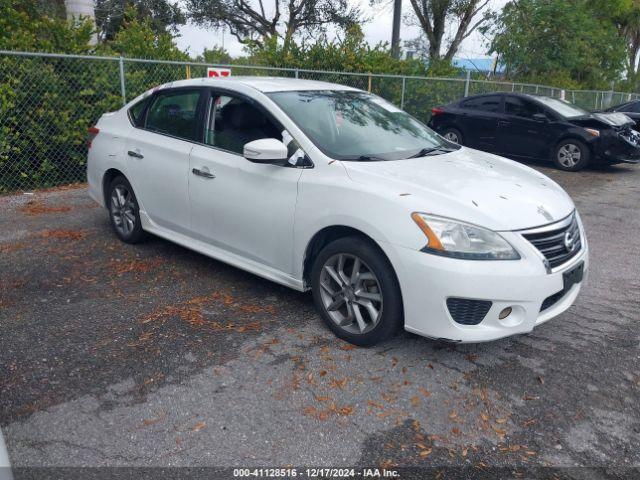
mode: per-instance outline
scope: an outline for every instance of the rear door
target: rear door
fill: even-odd
[[[554,121],[554,116],[541,105],[524,97],[505,95],[504,100],[504,107],[505,113],[498,123],[497,137],[498,153],[509,156],[548,159],[550,149],[554,144],[557,136],[555,132],[559,127]]]
[[[497,124],[502,115],[502,95],[496,94],[494,95],[483,95],[469,98],[460,102],[460,113],[459,124],[462,130],[463,144],[466,146],[490,152],[496,152],[496,136]]]
[[[201,109],[200,100],[202,89],[172,89],[158,92],[154,95],[146,112],[146,117],[143,128],[133,128],[127,141],[126,150],[128,175],[142,209],[152,221],[164,228],[186,234],[189,227],[189,207],[188,186],[189,156],[198,135],[199,113]]]

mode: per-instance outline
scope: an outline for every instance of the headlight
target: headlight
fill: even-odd
[[[501,236],[497,233],[484,228],[446,218],[434,216],[416,212],[412,214],[412,218],[427,238],[427,244],[422,250],[427,252],[462,259],[481,260],[516,260],[521,257],[516,250]]]

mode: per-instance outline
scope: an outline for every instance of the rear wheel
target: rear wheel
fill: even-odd
[[[579,140],[575,139],[567,139],[560,142],[555,149],[554,158],[555,164],[561,169],[567,171],[577,171],[583,169],[589,164],[590,158],[590,152],[587,146]]]
[[[451,142],[458,144],[462,144],[462,135],[460,131],[454,128],[448,127],[450,128],[446,128],[443,134],[444,138],[450,141]]]
[[[403,321],[402,301],[399,285],[391,264],[377,246],[365,238],[354,236],[339,239],[326,246],[316,258],[312,271],[312,290],[315,303],[328,327],[340,338],[356,345],[369,346],[390,338],[398,331]]]
[[[117,176],[110,184],[107,198],[108,204],[109,214],[112,226],[117,236],[123,241],[127,243],[137,243],[144,239],[145,233],[142,229],[139,213],[139,208],[137,200],[130,184],[124,176]]]

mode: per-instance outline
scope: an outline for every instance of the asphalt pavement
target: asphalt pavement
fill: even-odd
[[[322,324],[309,294],[295,292],[155,237],[136,246],[120,243],[111,231],[106,212],[91,201],[84,186],[0,197],[0,422],[14,467],[142,466],[239,467],[269,466],[468,467],[480,471],[493,467],[606,467],[589,473],[593,477],[632,473],[640,462],[640,166],[621,166],[570,174],[534,165],[569,191],[586,225],[592,266],[580,297],[567,312],[528,334],[483,344],[452,346],[405,333],[374,348],[356,348],[335,338]]]

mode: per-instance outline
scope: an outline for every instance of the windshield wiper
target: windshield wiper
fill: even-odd
[[[383,161],[387,160],[383,158],[370,155],[361,155],[356,159],[359,161],[367,162],[372,161]]]
[[[432,154],[436,152],[449,153],[454,151],[456,150],[444,147],[427,147],[429,148],[424,148],[415,154],[406,158],[417,158],[425,156]]]

